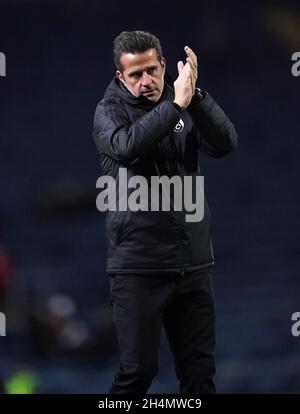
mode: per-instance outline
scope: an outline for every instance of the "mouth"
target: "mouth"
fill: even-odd
[[[154,94],[155,93],[155,89],[151,90],[149,90],[141,93],[144,95],[149,96]]]

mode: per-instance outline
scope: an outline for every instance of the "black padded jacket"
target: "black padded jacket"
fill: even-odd
[[[163,93],[158,102],[153,103],[144,96],[135,97],[115,77],[109,85],[102,100],[98,103],[95,113],[93,135],[100,157],[103,174],[113,177],[118,185],[120,168],[126,168],[128,180],[136,175],[145,177],[150,186],[151,176],[179,176],[183,181],[186,176],[195,177],[200,175],[199,154],[204,153],[215,158],[223,157],[237,147],[237,135],[233,124],[220,107],[206,91],[202,99],[196,95],[187,109],[183,110],[173,104],[174,94],[173,87],[165,81]],[[186,210],[154,211],[109,211],[105,220],[107,251],[107,274],[121,273],[148,274],[183,274],[187,270],[195,270],[214,265],[214,260],[211,239],[211,214],[204,200],[204,215],[201,221],[189,223],[186,219]],[[134,189],[127,189],[129,194]],[[117,190],[117,204],[119,195]]]

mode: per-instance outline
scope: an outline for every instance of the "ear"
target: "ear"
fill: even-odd
[[[122,82],[125,84],[124,75],[123,77],[122,71],[121,73],[118,69],[115,74],[116,78],[117,78]]]

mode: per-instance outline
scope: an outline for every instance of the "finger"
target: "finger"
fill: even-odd
[[[190,69],[196,73],[197,71],[197,66],[196,62],[192,59],[190,58],[186,58],[187,61],[190,67]]]
[[[180,61],[177,63],[178,73],[180,74],[183,69],[184,65],[182,61]]]
[[[189,72],[188,76],[191,76],[192,79],[194,84],[195,84],[198,76],[197,68],[195,66],[194,62],[187,60],[187,71]]]
[[[187,55],[186,61],[189,62],[190,66],[194,69],[197,70],[197,61],[192,55],[188,54]]]
[[[197,70],[198,63],[197,61],[197,57],[194,52],[190,48],[186,46],[185,49],[187,56],[187,61],[189,61],[192,66]]]
[[[187,61],[189,70],[189,79],[193,95],[195,92],[195,87],[198,74],[197,61],[197,57],[193,51],[192,49],[187,46],[186,45],[184,49],[187,55],[186,61]]]
[[[185,48],[185,52],[187,53],[188,57],[191,57],[197,64],[197,57],[193,50],[187,46]]]
[[[193,93],[194,95],[195,91],[195,87],[197,79],[197,73],[194,71],[190,71],[190,77],[191,85]]]
[[[190,70],[192,74],[196,79],[198,75],[198,69],[194,62],[193,62],[190,60],[188,60],[190,68]]]
[[[197,80],[198,74],[197,69],[191,61],[187,61],[189,62],[190,75],[192,80],[193,88],[193,92],[195,89],[195,85]]]
[[[193,77],[191,73],[190,80],[192,92],[193,96],[195,92],[195,85],[196,81],[194,77]]]

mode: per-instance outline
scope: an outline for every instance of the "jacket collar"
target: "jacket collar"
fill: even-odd
[[[118,94],[122,99],[135,106],[141,107],[150,108],[155,106],[164,100],[173,100],[174,93],[172,88],[169,83],[169,78],[168,74],[165,78],[164,87],[162,95],[157,102],[153,102],[148,99],[143,95],[136,97],[126,88],[126,86],[115,77],[114,77],[109,85],[106,90],[104,96],[107,97],[112,94]]]

